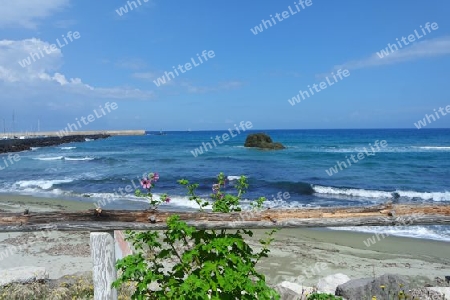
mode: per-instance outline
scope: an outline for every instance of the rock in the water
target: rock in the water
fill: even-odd
[[[391,295],[396,294],[402,290],[407,291],[410,289],[410,285],[406,278],[396,275],[386,274],[376,278],[368,278],[352,280],[338,286],[335,293],[337,296],[341,296],[348,300],[352,300],[371,299],[374,295],[378,299],[387,299],[388,293]]]
[[[314,292],[314,289],[311,287],[305,287],[298,284],[286,281],[284,281],[276,285],[274,289],[280,294],[282,300],[306,300],[308,295]]]
[[[280,143],[274,143],[271,138],[271,137],[264,133],[258,133],[254,134],[249,134],[246,139],[244,146],[247,147],[254,147],[263,149],[267,149],[276,150],[285,149],[285,147]]]
[[[0,287],[3,286],[14,283],[19,283],[24,284],[48,279],[49,276],[44,267],[19,267],[15,268],[8,269],[0,270]]]
[[[336,273],[338,274],[329,275],[323,278],[319,279],[317,286],[318,291],[321,292],[325,293],[334,294],[338,286],[347,282],[351,280],[350,279],[347,275],[340,273]]]

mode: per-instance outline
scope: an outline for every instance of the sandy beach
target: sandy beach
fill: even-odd
[[[450,243],[428,240],[389,236],[368,247],[364,244],[364,240],[374,235],[370,234],[322,229],[283,229],[275,233],[270,255],[259,264],[259,270],[265,274],[269,283],[275,284],[285,280],[309,286],[315,285],[319,279],[331,274],[342,273],[353,279],[377,276],[387,273],[410,276],[420,284],[430,283],[437,277],[450,276]],[[62,276],[92,270],[92,264],[90,260],[89,232],[55,232],[50,231],[31,233],[0,233],[0,253],[4,253],[0,260],[0,269],[24,266],[46,267],[51,278],[58,278]],[[81,201],[71,201],[23,196],[15,196],[1,195],[0,200],[0,207],[2,211],[20,212],[26,209],[33,211],[56,210],[79,210],[92,209],[92,205]],[[255,236],[249,241],[253,245],[258,245],[257,240],[265,235],[263,230],[255,230]]]
[[[339,273],[347,274],[351,279],[373,277],[388,273],[413,277],[419,284],[430,283],[437,277],[442,278],[450,273],[450,243],[420,239],[397,237],[391,236],[381,240],[374,245],[368,247],[362,242],[373,235],[343,231],[307,229],[282,229],[275,236],[270,256],[260,264],[260,270],[266,275],[270,283],[275,284],[285,280],[309,286],[316,284],[319,279],[328,275]],[[258,232],[257,236],[261,236],[263,232]]]

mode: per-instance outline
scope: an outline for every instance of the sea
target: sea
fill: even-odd
[[[103,209],[145,209],[149,207],[147,200],[133,195],[143,175],[154,171],[161,176],[153,191],[155,195],[167,193],[171,199],[170,203],[162,205],[160,209],[179,211],[192,211],[198,208],[186,195],[186,189],[177,183],[180,178],[199,184],[198,195],[205,199],[209,199],[216,176],[222,171],[229,180],[226,191],[233,191],[235,181],[242,175],[247,177],[250,186],[242,201],[242,207],[248,208],[250,201],[262,196],[267,198],[266,207],[284,209],[309,207],[352,206],[365,206],[381,204],[391,200],[395,203],[428,204],[450,202],[450,129],[373,129],[338,130],[262,130],[276,142],[282,143],[287,149],[272,151],[243,147],[247,135],[257,131],[188,131],[148,132],[143,136],[115,136],[105,139],[38,148],[19,153],[21,159],[0,172],[0,194],[27,195],[91,202],[94,207],[103,200]],[[450,226],[412,226],[397,227],[348,227],[339,229],[430,239],[450,242]],[[230,136],[227,141],[215,139],[226,133]],[[0,155],[1,163],[6,155]]]

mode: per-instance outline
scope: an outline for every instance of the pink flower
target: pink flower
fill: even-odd
[[[149,177],[150,180],[155,182],[159,180],[159,174],[157,173],[150,173],[148,177]]]
[[[171,199],[168,197],[166,197],[165,202],[168,203],[169,203]]]
[[[146,189],[149,189],[151,186],[151,180],[146,179],[142,179],[141,182],[141,186]]]
[[[216,193],[219,191],[220,187],[220,185],[218,184],[213,184],[212,189],[213,192]]]

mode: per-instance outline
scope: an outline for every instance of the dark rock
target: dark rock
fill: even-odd
[[[0,153],[15,152],[30,150],[33,147],[42,147],[55,146],[67,143],[78,142],[84,142],[88,139],[93,140],[107,138],[109,137],[109,135],[100,134],[96,135],[77,135],[58,137],[31,138],[27,139],[18,139],[0,140]]]
[[[246,139],[244,146],[247,147],[254,147],[262,149],[266,149],[275,150],[285,149],[285,147],[280,143],[274,143],[271,138],[271,137],[264,133],[258,133],[254,134],[249,134]]]
[[[388,299],[388,295],[397,295],[401,291],[408,291],[410,288],[410,284],[405,277],[390,274],[386,274],[376,278],[368,278],[351,280],[338,286],[335,293],[337,296],[341,296],[348,300],[352,300],[371,299],[374,295],[378,299]]]
[[[393,192],[392,195],[393,199],[395,199],[395,200],[400,198],[400,194],[397,192]]]

